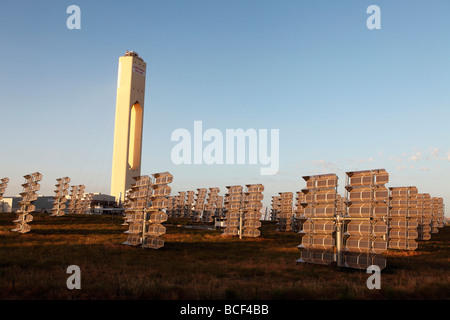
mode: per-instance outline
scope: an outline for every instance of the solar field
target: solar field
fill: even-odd
[[[164,224],[167,232],[160,237],[164,240],[164,246],[157,250],[145,249],[122,245],[127,239],[123,216],[65,214],[59,217],[52,217],[48,214],[33,213],[33,231],[23,234],[9,231],[14,228],[13,220],[17,217],[16,213],[1,213],[0,221],[0,299],[157,299],[172,300],[239,299],[243,300],[344,299],[450,299],[450,226],[443,227],[427,241],[418,240],[417,250],[387,250],[382,256],[389,261],[381,273],[381,290],[368,289],[366,283],[369,276],[364,270],[298,262],[301,237],[298,233],[277,231],[277,222],[262,221],[260,237],[240,237],[223,235],[223,230],[194,229],[191,218],[171,218]],[[66,271],[70,265],[78,265],[81,271],[81,290],[69,290],[66,285],[69,275]]]

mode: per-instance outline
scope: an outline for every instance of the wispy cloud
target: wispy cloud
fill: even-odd
[[[416,168],[422,171],[433,171],[437,169],[440,170],[440,164],[442,164],[442,161],[450,161],[450,149],[446,154],[441,148],[433,146],[424,151],[416,147],[409,154],[405,153],[401,153],[400,155],[389,155],[389,160],[397,162],[397,170],[402,171]]]
[[[389,158],[390,160],[398,162],[403,162],[405,157],[406,157],[406,154],[403,153],[401,156],[393,156],[395,155],[389,156]]]
[[[361,165],[373,163],[375,161],[373,157],[368,157],[370,158],[366,158],[348,159],[349,158],[338,159],[331,161],[321,159],[317,160],[305,161],[304,164],[309,164],[319,168],[319,172],[323,173],[336,172],[344,172],[350,170],[358,170],[361,166]]]
[[[422,158],[422,154],[420,150],[418,148],[414,148],[414,154],[408,159],[415,161],[420,160]]]
[[[439,154],[440,150],[440,149],[436,147],[432,147],[431,149],[430,147],[430,155],[432,159],[434,159],[439,160],[440,158]]]
[[[337,164],[333,162],[329,161],[321,160],[312,160],[312,164],[317,167],[318,167],[322,174],[323,173],[332,172],[341,171],[341,170]]]

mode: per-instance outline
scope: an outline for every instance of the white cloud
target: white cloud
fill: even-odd
[[[439,152],[440,151],[439,148],[435,147],[433,149],[432,147],[430,153],[432,158],[435,159],[440,159]]]
[[[320,168],[321,172],[322,173],[326,173],[340,171],[339,167],[335,164],[335,163],[323,160],[314,160],[313,159],[312,164]]]
[[[389,156],[389,159],[393,161],[400,162],[404,161],[403,160],[401,157],[393,156]]]
[[[415,161],[416,161],[420,159],[421,159],[422,155],[420,150],[416,148],[413,149],[415,149],[415,153],[408,159]]]
[[[420,170],[423,171],[430,171],[431,169],[427,167],[421,167]]]

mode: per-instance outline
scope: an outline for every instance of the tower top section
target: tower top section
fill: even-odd
[[[122,56],[132,56],[143,61],[143,59],[139,56],[137,52],[133,51],[126,51],[126,53]]]

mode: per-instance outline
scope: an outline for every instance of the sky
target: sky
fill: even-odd
[[[419,1],[415,0],[277,1],[260,0],[118,1],[4,1],[0,3],[0,126],[1,130],[0,177],[10,177],[5,197],[20,194],[23,175],[38,171],[44,174],[39,194],[52,195],[57,177],[70,176],[73,184],[85,184],[87,192],[110,193],[118,59],[127,51],[136,51],[147,63],[142,160],[141,174],[169,171],[174,175],[173,193],[205,187],[220,187],[223,194],[227,185],[261,183],[265,185],[265,206],[277,192],[297,192],[306,186],[301,176],[335,172],[339,177],[339,192],[344,193],[345,171],[385,168],[391,176],[387,186],[417,186],[419,192],[445,198],[443,203],[450,203],[450,125],[450,2],[446,0]],[[225,134],[227,129],[279,129],[279,172],[275,175],[260,175],[261,164],[174,164],[170,153],[177,143],[170,139],[174,131],[183,127],[193,133],[194,121],[202,121],[203,130],[214,128]],[[81,29],[68,29],[66,23],[71,14],[65,11],[71,5],[78,5],[81,11]],[[381,29],[369,29],[365,23],[372,14],[365,12],[370,5],[380,6]]]

